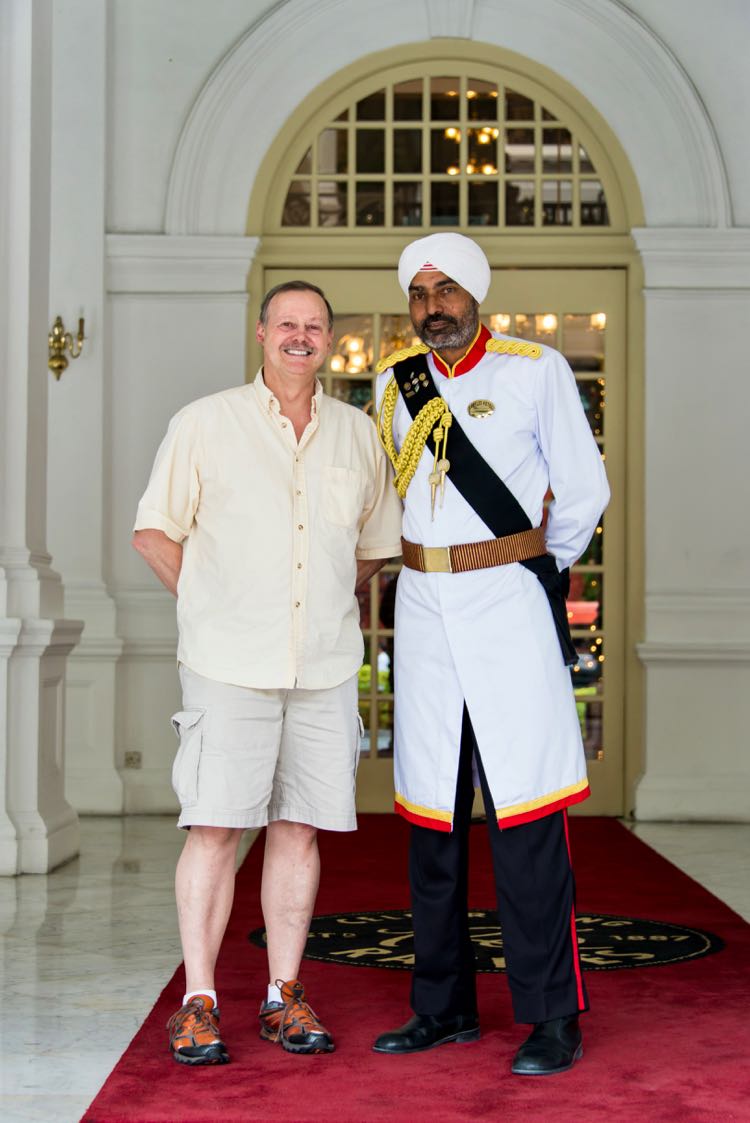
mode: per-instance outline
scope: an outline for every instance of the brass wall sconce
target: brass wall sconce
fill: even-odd
[[[48,366],[54,375],[55,379],[59,380],[62,374],[69,365],[69,361],[66,355],[67,350],[73,359],[78,358],[81,353],[84,341],[84,318],[79,318],[77,336],[73,337],[70,332],[66,332],[62,319],[58,314],[55,320],[51,331],[48,337],[49,353]]]

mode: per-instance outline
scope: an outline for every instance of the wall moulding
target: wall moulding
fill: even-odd
[[[715,289],[722,290],[750,289],[750,229],[634,228],[631,233],[643,260],[646,288],[689,290]]]
[[[705,645],[716,650],[737,646],[750,646],[750,590],[718,590],[712,593],[693,594],[688,592],[648,592],[646,599],[646,605],[648,644],[665,645],[670,648],[674,645],[698,646]]]
[[[725,664],[750,663],[750,643],[675,643],[648,642],[637,645],[636,650],[639,658],[644,665],[659,664],[676,666],[688,663],[717,664]]]
[[[112,294],[246,294],[248,275],[260,243],[257,237],[212,236],[118,235],[106,237],[106,290]]]

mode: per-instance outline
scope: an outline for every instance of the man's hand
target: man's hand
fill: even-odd
[[[384,559],[362,560],[357,560],[357,572],[355,588],[355,592],[360,592],[366,585],[370,578],[382,568],[391,559],[383,558]]]
[[[182,545],[173,541],[163,531],[156,529],[144,529],[133,532],[132,545],[143,557],[164,586],[175,596],[182,563],[183,549]]]

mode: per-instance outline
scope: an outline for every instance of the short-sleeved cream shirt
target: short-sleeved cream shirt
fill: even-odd
[[[341,683],[357,671],[364,653],[355,591],[356,561],[394,557],[400,554],[401,504],[391,482],[391,471],[371,419],[362,412],[323,393],[317,381],[310,421],[299,440],[259,372],[254,382],[195,401],[176,414],[157,453],[149,483],[138,507],[135,529],[156,528],[184,547],[178,590],[178,660],[204,677],[248,687],[321,689]]]

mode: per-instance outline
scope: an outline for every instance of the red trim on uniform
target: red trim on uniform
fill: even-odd
[[[492,337],[491,332],[483,325],[481,325],[478,337],[467,352],[452,369],[452,377],[457,377],[473,369],[486,354],[486,341]],[[447,377],[451,377],[451,367],[443,361],[433,349],[433,357],[438,367],[438,371]]]
[[[532,810],[508,817],[502,817],[498,815],[498,826],[502,829],[534,821],[552,813],[583,801],[589,797],[591,788],[587,785],[583,790],[551,803],[546,804]]]
[[[577,987],[577,994],[579,1010],[584,1010],[585,1006],[579,949],[577,937],[576,926],[575,908],[572,906],[570,923],[574,965]],[[571,869],[573,865],[569,834],[568,818],[567,811],[563,809],[563,817],[566,843]]]
[[[442,820],[434,819],[419,815],[408,810],[396,801],[394,804],[394,810],[408,821],[416,825],[450,833],[452,829],[452,823]]]

